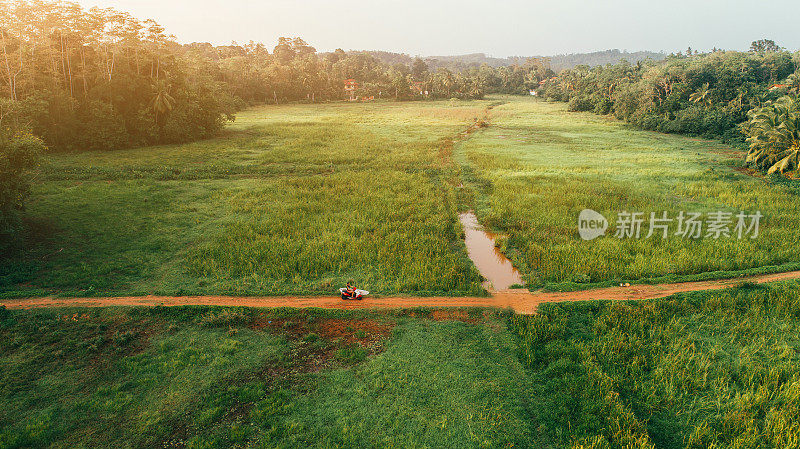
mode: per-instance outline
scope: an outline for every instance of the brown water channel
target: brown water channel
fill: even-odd
[[[495,245],[496,235],[486,231],[479,223],[475,214],[470,211],[459,215],[459,219],[464,229],[465,235],[465,243],[469,256],[483,277],[487,279],[490,291],[505,290],[515,284],[522,284],[521,274]]]

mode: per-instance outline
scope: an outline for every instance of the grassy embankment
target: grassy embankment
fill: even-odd
[[[768,180],[741,171],[742,153],[717,142],[637,130],[618,121],[589,113],[569,113],[563,104],[548,103],[534,99],[517,98],[492,110],[492,124],[456,147],[455,157],[477,198],[479,219],[490,227],[509,236],[500,243],[531,285],[557,289],[580,289],[590,283],[610,285],[621,280],[645,280],[649,282],[697,280],[800,268],[800,248],[792,243],[800,240],[800,181]],[[679,212],[760,211],[764,214],[757,239],[709,238],[694,240],[672,236],[662,240],[659,234],[646,240],[647,220],[643,226],[641,239],[600,238],[586,243],[577,236],[577,215],[584,207],[599,211],[612,223],[607,235],[613,234],[617,213],[627,211],[648,213],[667,211],[673,220]],[[672,223],[671,233],[677,231],[677,223]]]

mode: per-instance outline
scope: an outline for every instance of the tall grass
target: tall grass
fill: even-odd
[[[533,413],[545,447],[573,447],[616,448],[631,447],[684,448],[782,448],[797,447],[800,440],[800,406],[800,283],[786,283],[763,286],[747,285],[719,292],[681,295],[669,299],[638,302],[603,302],[544,305],[537,316],[513,316],[510,321],[511,330],[519,337],[521,359],[528,368],[534,384],[531,394],[535,397]]]
[[[150,448],[173,447],[202,448],[263,447],[288,448],[484,447],[489,448],[526,447],[531,439],[524,404],[525,375],[515,355],[513,342],[500,316],[480,310],[461,310],[453,315],[471,322],[431,320],[428,311],[374,312],[193,307],[140,309],[115,308],[8,311],[0,307],[0,448],[106,447],[111,448]]]
[[[743,153],[716,142],[636,130],[612,119],[581,113],[568,113],[564,105],[518,98],[492,110],[492,125],[456,147],[456,156],[477,199],[479,219],[490,227],[507,234],[506,251],[532,286],[549,285],[557,289],[558,284],[658,277],[665,275],[689,275],[711,271],[735,271],[800,261],[800,247],[791,243],[800,240],[800,219],[795,212],[800,204],[797,181],[773,181],[740,172]],[[577,215],[584,208],[594,209],[607,217],[612,224],[607,234],[613,234],[617,212],[668,212],[673,219],[679,212],[760,211],[764,214],[758,239],[683,239],[676,236],[634,239],[601,238],[586,243],[577,234]],[[645,222],[642,236],[648,233]]]
[[[423,321],[409,323],[382,355],[357,370],[331,372],[320,381],[316,392],[300,401],[288,420],[296,431],[286,442],[286,447],[341,448],[463,448],[467,447],[488,448],[531,447],[531,432],[526,414],[524,396],[519,394],[526,386],[523,372],[514,357],[510,337],[502,326],[476,325],[453,321],[432,324]]]
[[[112,309],[76,310],[13,313],[0,324],[0,375],[2,382],[0,389],[0,448],[65,447],[156,447],[186,415],[206,414],[211,410],[196,410],[203,394],[223,379],[256,369],[266,361],[279,359],[289,348],[279,336],[244,328],[232,336],[227,327],[210,327],[192,323],[194,312],[188,311],[192,318],[187,322],[158,311],[131,312]]]
[[[484,113],[486,101],[451,102],[264,106],[243,112],[222,137],[196,143],[105,152],[55,155],[39,172],[30,206],[27,240],[17,253],[0,255],[0,295],[235,294],[330,294],[352,277],[362,287],[379,294],[406,292],[420,293],[483,294],[480,279],[460,241],[457,219],[457,168],[441,161],[440,150],[448,141]]]

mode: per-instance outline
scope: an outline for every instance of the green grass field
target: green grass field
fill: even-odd
[[[790,243],[800,240],[799,181],[767,180],[742,173],[742,153],[718,142],[640,131],[612,119],[588,113],[570,113],[565,105],[521,98],[502,105],[492,110],[491,125],[456,147],[455,159],[461,164],[464,177],[476,193],[479,219],[488,226],[509,236],[501,244],[531,286],[546,286],[557,289],[577,287],[576,283],[660,278],[665,281],[687,279],[700,273],[717,272],[716,276],[732,275],[759,267],[785,265],[797,270],[800,248]],[[662,240],[659,234],[646,240],[649,213],[666,211],[673,220],[681,212],[746,211],[763,213],[758,239],[704,238],[695,240],[672,236]],[[584,208],[599,211],[612,223],[607,235],[614,234],[613,224],[618,212],[644,212],[646,219],[640,239],[605,237],[585,243],[577,235],[577,214]],[[675,222],[670,232],[678,230]]]
[[[0,448],[134,447],[241,448],[383,448],[387,447],[620,449],[627,448],[798,448],[800,434],[800,282],[790,282],[761,286],[745,285],[724,291],[678,295],[667,299],[638,302],[594,302],[551,304],[534,317],[474,309],[368,312],[190,307],[158,308],[53,309],[34,311],[0,311]]]
[[[563,290],[627,279],[650,282],[792,268],[798,265],[798,182],[756,178],[740,171],[740,153],[718,143],[634,130],[608,118],[566,112],[564,105],[504,96],[484,101],[266,106],[248,110],[219,138],[190,144],[110,152],[51,155],[37,171],[24,241],[0,254],[0,297],[47,295],[133,295],[138,294],[329,295],[350,277],[375,293],[482,295],[481,277],[467,257],[457,212],[472,208],[490,229],[506,234],[498,241],[531,285]],[[585,302],[543,306],[535,317],[480,309],[374,311],[272,310],[209,307],[0,310],[0,449],[105,447],[122,448],[586,448],[599,449],[800,448],[800,281],[751,286],[638,302]],[[621,210],[662,211],[760,210],[765,216],[758,240],[579,240],[576,214],[586,207],[612,217]]]
[[[520,359],[528,368],[533,386],[532,418],[537,430],[533,447],[609,448],[800,448],[800,284],[789,283],[764,286],[747,285],[721,292],[678,295],[669,299],[638,302],[593,302],[552,305],[541,308],[538,316],[512,317],[510,327],[518,338]]]
[[[481,294],[480,278],[466,257],[455,216],[459,209],[475,207],[484,224],[509,236],[500,243],[531,285],[569,286],[572,281],[592,282],[751,269],[800,261],[795,245],[783,244],[799,238],[796,182],[769,182],[737,171],[740,153],[716,143],[634,130],[608,118],[566,112],[564,105],[509,97],[491,101],[267,106],[245,111],[221,138],[184,145],[50,156],[39,171],[29,211],[29,234],[23,250],[9,252],[0,268],[0,293],[5,296],[47,294],[326,294],[351,277],[378,294],[417,293]],[[618,211],[762,211],[765,216],[758,240],[606,239],[586,243],[576,238],[576,212],[588,206],[612,218]],[[492,125],[455,144],[454,160],[452,139],[496,105],[488,115]]]
[[[0,297],[46,295],[227,294],[240,295],[329,294],[351,277],[374,293],[483,295],[479,275],[466,256],[456,212],[473,207],[487,227],[508,235],[499,242],[533,288],[572,289],[615,280],[673,280],[705,275],[722,276],[767,267],[771,270],[797,268],[800,258],[795,241],[800,240],[798,181],[770,181],[739,172],[741,153],[719,143],[634,130],[617,121],[591,114],[566,112],[565,106],[519,97],[503,97],[479,101],[264,106],[244,111],[220,138],[188,144],[107,152],[50,155],[38,170],[27,214],[28,232],[23,244],[0,255]],[[619,211],[661,212],[760,211],[764,214],[759,239],[600,239],[585,243],[577,237],[577,213],[590,207],[613,219]],[[490,124],[465,137],[461,132],[485,118]]]
[[[368,313],[205,308],[145,309],[67,309],[38,312],[0,312],[0,448],[61,447],[153,448],[158,447],[216,448],[243,447],[454,447],[519,447],[530,439],[524,396],[518,395],[525,385],[525,373],[515,354],[504,316],[475,309],[452,312],[418,310],[393,313]]]
[[[365,289],[382,293],[407,292],[447,292],[453,294],[481,294],[480,278],[465,254],[457,222],[456,171],[448,161],[451,138],[483,115],[488,102],[463,102],[297,105],[261,107],[244,112],[221,138],[184,145],[50,156],[38,172],[28,212],[30,233],[22,251],[6,253],[0,266],[0,296],[53,294],[72,295],[165,294],[330,294],[352,277]]]

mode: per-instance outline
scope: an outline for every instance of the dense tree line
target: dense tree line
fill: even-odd
[[[539,81],[553,75],[545,59],[531,59],[519,64],[495,68],[488,65],[457,67],[437,67],[426,60],[389,52],[345,52],[340,49],[333,52],[319,53],[300,38],[281,38],[271,53],[260,43],[215,47],[209,44],[192,44],[187,47],[200,52],[206,57],[219,63],[223,80],[232,86],[234,95],[249,103],[261,103],[291,101],[322,101],[341,100],[347,97],[343,89],[343,80],[352,79],[358,83],[357,96],[379,99],[402,100],[451,98],[470,99],[480,98],[487,93],[526,93],[537,86]]]
[[[665,58],[666,54],[662,52],[641,51],[635,52],[621,51],[617,49],[585,53],[562,54],[544,57],[540,56],[536,57],[513,56],[502,58],[492,57],[482,53],[478,53],[450,56],[432,56],[421,58],[433,70],[440,68],[446,68],[453,71],[463,71],[473,68],[477,68],[485,64],[495,68],[526,64],[531,60],[547,60],[549,67],[557,72],[566,69],[571,69],[578,65],[598,66],[596,65],[614,64],[622,60],[626,60],[634,64],[648,59],[658,61]],[[414,58],[407,54],[382,51],[363,51],[390,65],[398,63],[410,65]]]
[[[247,104],[294,101],[325,101],[345,99],[344,80],[353,78],[358,84],[356,97],[382,99],[480,98],[487,92],[524,93],[552,74],[542,59],[506,67],[472,66],[465,70],[431,69],[420,59],[389,65],[370,53],[338,51],[320,54],[300,38],[282,38],[270,52],[264,44],[251,42],[245,45],[214,46],[204,43],[181,45],[153,20],[142,21],[118,10],[94,8],[87,11],[74,3],[39,0],[0,1],[0,125],[5,130],[26,130],[43,139],[51,150],[104,150],[159,143],[181,142],[211,136],[220,130],[237,109]]]
[[[800,53],[794,54],[781,50],[770,41],[757,41],[750,52],[718,51],[702,54],[689,49],[686,54],[671,55],[663,62],[643,62],[633,65],[625,62],[592,68],[581,66],[562,72],[556,77],[544,82],[538,91],[545,98],[568,102],[572,111],[593,111],[600,114],[610,114],[646,129],[703,136],[731,141],[742,141],[743,137],[738,125],[748,120],[748,112],[777,99],[787,93],[784,80],[795,72],[800,64]]]
[[[162,142],[177,142],[214,135],[234,113],[234,102],[223,84],[215,79],[213,67],[207,61],[181,49],[154,21],[141,21],[116,10],[94,8],[85,12],[77,4],[36,0],[0,3],[0,90],[6,94],[0,102],[0,120],[6,131],[29,131],[40,137],[54,150],[86,150],[109,149]]]

